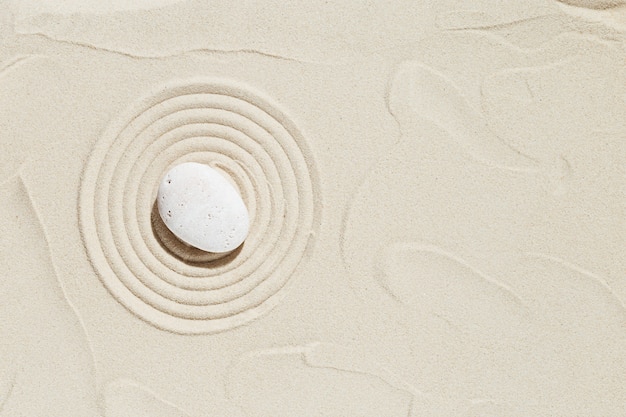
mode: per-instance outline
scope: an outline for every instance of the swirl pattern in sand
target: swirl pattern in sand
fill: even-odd
[[[269,100],[247,87],[227,81],[201,79],[175,82],[160,87],[135,104],[109,126],[95,146],[84,173],[80,198],[80,218],[81,232],[88,255],[103,284],[116,299],[138,317],[162,329],[185,334],[211,333],[226,330],[253,320],[273,308],[284,294],[290,277],[307,252],[319,220],[319,204],[314,163],[302,135],[290,119]],[[208,164],[228,174],[240,192],[250,213],[251,227],[247,241],[236,251],[229,254],[209,254],[189,248],[171,237],[155,215],[155,199],[160,177],[174,165],[190,161]]]

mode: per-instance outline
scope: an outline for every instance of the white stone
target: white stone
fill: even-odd
[[[174,235],[186,244],[208,252],[221,253],[232,251],[242,244],[248,234],[250,223],[248,211],[236,188],[218,171],[204,164],[190,162],[177,165],[166,173],[160,184],[157,197],[159,214],[165,224]]]

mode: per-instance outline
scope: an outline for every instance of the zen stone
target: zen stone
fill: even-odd
[[[248,234],[250,224],[248,211],[240,195],[233,185],[218,171],[204,164],[190,162],[177,165],[164,175],[158,191],[157,201],[160,217],[171,232],[184,243],[207,252],[220,253],[232,251],[242,244]]]

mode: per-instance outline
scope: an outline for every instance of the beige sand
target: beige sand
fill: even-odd
[[[7,416],[230,416],[234,417],[403,416],[626,416],[626,62],[626,11],[615,1],[473,0],[363,2],[97,1],[0,1],[0,266],[0,416]],[[154,199],[161,174],[182,160],[208,163],[232,177],[251,211],[251,234],[241,249],[225,257],[194,251],[179,243],[155,217]]]

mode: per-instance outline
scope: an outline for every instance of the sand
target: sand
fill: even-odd
[[[373,416],[626,416],[626,87],[626,11],[619,1],[473,0],[358,2],[245,2],[188,0],[90,1],[0,1],[0,416],[61,417],[195,416],[270,417]],[[175,164],[190,161],[210,164],[233,181],[249,209],[252,227],[243,247],[230,254],[209,254],[184,246],[161,224],[154,202],[161,175]]]

